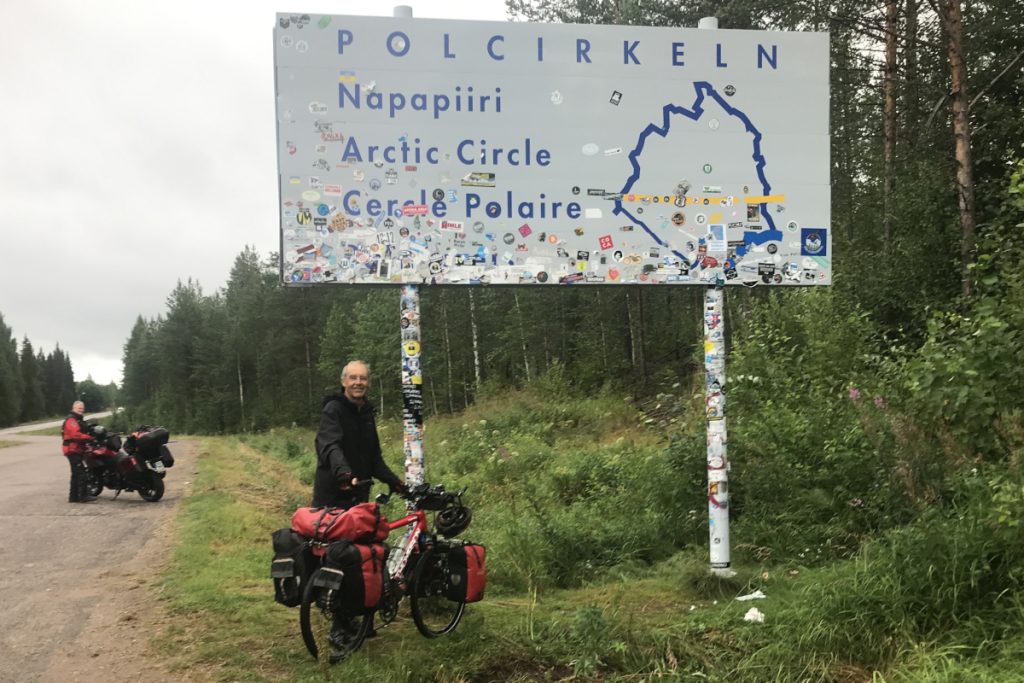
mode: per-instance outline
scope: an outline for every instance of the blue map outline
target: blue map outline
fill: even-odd
[[[694,82],[696,98],[690,110],[670,102],[663,107],[663,123],[660,127],[652,122],[640,134],[636,145],[628,155],[633,171],[620,193],[626,195],[639,179],[641,170],[637,160],[644,148],[647,138],[653,133],[665,139],[670,129],[670,116],[676,114],[684,116],[695,122],[699,120],[704,113],[702,106],[706,95],[714,99],[723,110],[742,121],[747,132],[753,134],[753,156],[757,175],[762,187],[762,195],[771,194],[771,187],[764,174],[764,167],[767,163],[761,151],[760,146],[762,135],[743,112],[728,104],[714,88],[711,84],[705,81]],[[736,249],[737,257],[745,257],[747,244],[757,245],[774,240],[782,241],[783,235],[777,228],[766,203],[760,204],[761,214],[766,220],[770,229],[766,231],[744,231],[744,244]],[[625,209],[621,198],[616,200],[613,215],[625,214],[631,221],[641,226],[658,245],[665,247],[670,246],[641,220]],[[673,248],[672,252],[683,261],[687,263],[687,258]],[[691,268],[697,268],[699,259],[689,264]]]

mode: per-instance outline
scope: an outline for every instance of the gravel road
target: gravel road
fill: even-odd
[[[195,444],[183,442],[169,444],[178,461],[167,474],[165,496],[157,503],[146,503],[134,492],[116,498],[106,489],[94,504],[68,504],[69,469],[57,437],[5,435],[4,440],[22,442],[0,451],[0,682],[102,680],[106,682],[180,679],[182,674],[170,675],[144,655],[148,640],[159,627],[161,615],[152,587],[171,550],[173,518],[182,498],[187,495],[196,470]]]

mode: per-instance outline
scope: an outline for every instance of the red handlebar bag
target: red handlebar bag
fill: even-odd
[[[315,542],[325,543],[333,541],[346,540],[357,543],[379,543],[386,539],[390,531],[387,519],[381,514],[378,503],[360,503],[348,509],[336,508],[299,508],[293,515],[291,529]]]

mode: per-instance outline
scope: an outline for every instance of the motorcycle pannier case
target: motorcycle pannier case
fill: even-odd
[[[448,565],[449,573],[445,588],[445,594],[448,599],[457,602],[476,602],[483,599],[486,582],[486,552],[484,546],[470,543],[452,545],[448,555]]]
[[[338,508],[299,508],[293,515],[291,528],[300,534],[317,542],[324,543],[334,541],[345,540],[357,543],[380,543],[386,539],[390,531],[386,518],[381,515],[379,507],[376,503],[362,503],[345,510]]]
[[[343,540],[329,544],[325,557],[325,566],[332,569],[337,569],[343,572],[342,586],[340,596],[342,606],[352,613],[359,613],[377,608],[382,596],[385,548],[380,544],[358,544]]]
[[[162,427],[155,427],[138,435],[135,441],[135,448],[142,457],[148,460],[154,460],[160,458],[160,447],[169,442],[169,434],[168,430]]]
[[[274,587],[275,601],[289,607],[299,606],[306,582],[315,568],[316,564],[311,552],[308,540],[290,529],[280,529],[272,533],[274,555],[271,566],[271,576]]]

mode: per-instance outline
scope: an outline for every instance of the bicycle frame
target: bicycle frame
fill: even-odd
[[[388,561],[388,575],[405,589],[404,573],[414,550],[421,543],[421,539],[426,533],[428,529],[427,517],[424,510],[420,509],[397,520],[389,522],[389,528],[393,531],[407,526],[406,531],[398,545],[394,547]]]

